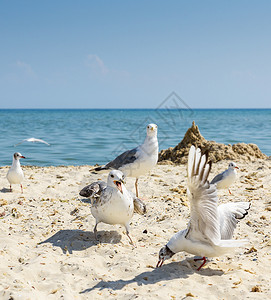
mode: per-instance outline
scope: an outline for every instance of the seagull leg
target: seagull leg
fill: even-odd
[[[136,193],[136,197],[138,197],[138,178],[136,178],[135,185]]]
[[[232,194],[230,190],[231,189],[228,189],[230,196]]]
[[[204,255],[204,257],[196,259],[193,260],[196,261],[203,260],[203,262],[197,270],[198,271],[205,265],[206,261],[206,257]]]
[[[21,191],[23,194],[23,188],[21,183]]]
[[[12,192],[12,188],[10,183],[10,192]]]
[[[129,224],[126,224],[125,226],[126,230],[126,234],[128,237],[130,241],[130,244],[134,247],[136,247],[133,242],[129,234]]]
[[[97,235],[97,228],[98,222],[96,222],[94,229],[94,235],[96,240],[98,240]]]
[[[130,244],[134,247],[136,247],[133,242],[129,234],[129,232],[126,232],[127,235],[130,241]]]

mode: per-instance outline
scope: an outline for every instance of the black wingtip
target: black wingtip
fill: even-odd
[[[110,169],[105,166],[98,166],[100,167],[95,167],[95,168],[88,170],[91,172],[95,174],[95,172],[103,171],[108,170]]]
[[[94,171],[101,171],[106,169],[102,167],[101,167],[97,167],[92,170]]]
[[[209,160],[208,163],[210,167],[210,171],[211,170],[213,162],[212,160]]]
[[[79,193],[80,196],[84,197],[88,197],[87,193],[83,190],[82,189]]]
[[[206,163],[208,161],[209,157],[210,150],[208,149],[204,149],[204,153],[203,151],[202,157],[204,154],[206,157]]]
[[[240,220],[244,218],[245,218],[246,215],[248,215],[248,212],[251,207],[251,203],[249,203],[249,206],[246,210],[245,208],[245,212],[242,217],[236,219]]]
[[[79,194],[80,196],[88,198],[92,193],[92,191],[88,189],[89,186],[85,187],[79,192]]]

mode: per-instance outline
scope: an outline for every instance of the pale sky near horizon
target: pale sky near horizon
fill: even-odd
[[[32,1],[0,1],[0,108],[156,108],[173,90],[192,108],[271,108],[271,86],[271,1],[253,1],[249,0],[229,1],[159,1],[82,1]]]

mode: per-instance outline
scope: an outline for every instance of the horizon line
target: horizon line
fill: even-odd
[[[252,109],[259,110],[270,110],[271,108],[265,107],[267,108],[254,108],[246,107],[248,108],[243,107],[239,108],[168,108],[164,107],[166,108],[0,108],[0,110],[180,110],[178,109],[185,110],[189,110],[187,111],[196,110],[209,110],[207,109],[216,110],[233,110],[237,109],[242,110],[254,110]]]

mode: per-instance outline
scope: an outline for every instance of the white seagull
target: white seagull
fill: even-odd
[[[126,233],[132,245],[134,245],[132,240],[129,234],[129,224],[135,210],[137,213],[144,214],[146,211],[146,206],[140,199],[136,197],[130,192],[126,188],[124,184],[124,175],[121,171],[117,170],[113,170],[108,174],[107,184],[102,181],[95,182],[87,186],[81,190],[79,194],[84,197],[89,197],[91,200],[91,212],[96,220],[94,231],[95,238],[97,239],[97,225],[101,222],[108,224],[119,224],[124,225],[126,229]]]
[[[99,171],[103,170],[114,169],[122,171],[126,177],[136,177],[135,185],[136,193],[137,198],[138,196],[138,177],[145,174],[151,170],[157,163],[158,159],[158,153],[157,124],[149,124],[146,129],[147,133],[144,143],[131,150],[128,150],[118,156],[113,160],[108,163],[104,166],[95,168],[94,171]]]
[[[199,271],[206,262],[206,257],[214,257],[222,255],[235,247],[244,246],[248,240],[233,240],[232,237],[239,219],[242,219],[247,214],[250,207],[250,203],[244,202],[228,203],[217,206],[218,200],[216,186],[208,183],[208,178],[211,168],[211,162],[207,163],[208,157],[208,153],[202,154],[200,149],[191,146],[188,159],[188,187],[187,191],[190,204],[190,221],[186,229],[178,232],[173,236],[165,246],[160,249],[157,267],[161,267],[165,260],[171,258],[176,252],[184,251],[197,256],[202,256],[202,258],[197,260],[203,260],[203,262],[197,270]]]
[[[21,184],[24,178],[24,174],[21,168],[20,163],[20,159],[23,158],[25,159],[25,157],[18,152],[15,152],[13,156],[13,160],[12,165],[9,170],[6,177],[10,184],[10,191],[12,191],[12,189],[11,185],[14,184],[20,184],[21,186],[21,191],[23,194],[23,189],[22,184]]]
[[[23,143],[24,142],[28,142],[39,143],[43,143],[49,146],[51,145],[45,141],[41,139],[33,138],[34,137],[26,139],[25,139],[18,143],[14,145],[14,147],[18,146],[18,145]]]
[[[219,174],[215,176],[211,182],[211,184],[216,184],[217,189],[228,189],[228,190],[231,195],[231,192],[229,188],[236,179],[237,177],[237,169],[239,169],[239,168],[234,162],[230,162],[228,166],[228,169]]]

